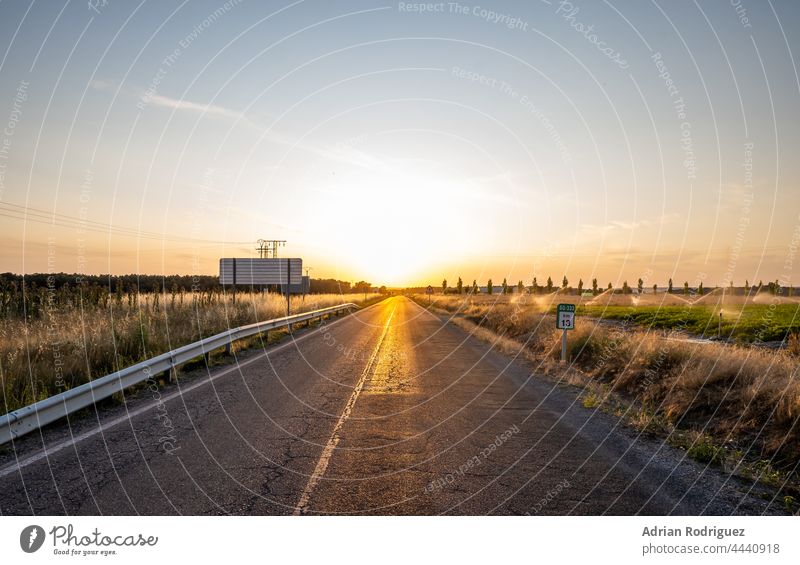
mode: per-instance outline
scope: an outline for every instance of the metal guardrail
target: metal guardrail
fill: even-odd
[[[14,411],[0,417],[0,445],[1,445],[111,396],[115,393],[159,375],[200,356],[204,356],[216,349],[229,346],[234,341],[255,335],[262,332],[285,327],[298,323],[334,314],[358,307],[351,302],[340,305],[234,328],[173,350],[136,364]]]

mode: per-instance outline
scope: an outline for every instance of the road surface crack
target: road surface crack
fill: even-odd
[[[325,473],[333,453],[341,438],[340,431],[351,414],[365,383],[371,374],[382,345],[388,333],[396,308],[393,308],[385,324],[380,337],[340,417],[336,424],[315,468],[292,514],[299,515],[307,513],[309,509],[310,496]]]

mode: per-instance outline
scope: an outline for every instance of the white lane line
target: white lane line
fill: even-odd
[[[332,323],[327,323],[311,332],[268,350],[263,354],[241,362],[212,376],[194,384],[184,387],[149,404],[135,410],[128,412],[124,415],[104,423],[83,433],[49,447],[44,447],[43,450],[21,460],[11,463],[0,469],[0,479],[48,457],[66,448],[70,447],[120,424],[128,421],[157,407],[161,403],[166,403],[244,367],[298,343],[351,318],[351,316],[347,316]]]
[[[334,451],[340,440],[339,434],[344,424],[351,414],[355,404],[371,371],[387,333],[397,306],[394,306],[384,326],[383,331],[368,361],[366,366],[333,430],[331,435],[305,488],[293,512],[295,516],[307,513],[311,495],[325,473]]]

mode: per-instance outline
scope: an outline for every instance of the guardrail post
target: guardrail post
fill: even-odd
[[[232,355],[232,342],[228,342],[225,346],[225,351],[227,355]]]
[[[210,359],[211,353],[210,351],[206,351],[204,354],[204,359],[207,366],[210,364]]]

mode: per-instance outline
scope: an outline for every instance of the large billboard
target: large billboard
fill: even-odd
[[[301,258],[221,258],[220,263],[220,283],[224,285],[286,285],[288,284],[302,286],[303,279]]]

